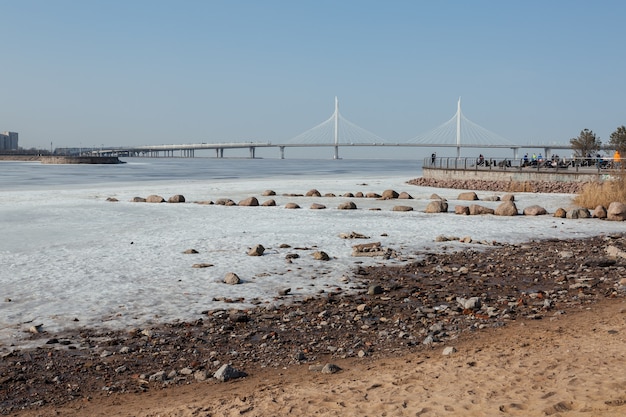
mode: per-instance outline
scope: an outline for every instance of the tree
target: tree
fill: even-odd
[[[599,150],[601,146],[601,142],[599,137],[596,137],[595,133],[588,129],[583,129],[578,137],[570,139],[570,143],[574,151],[576,156],[581,157],[586,157],[590,155],[594,156],[595,153]]]
[[[626,155],[626,127],[622,125],[616,129],[612,134],[611,132],[609,144],[611,148],[616,150],[622,155]]]

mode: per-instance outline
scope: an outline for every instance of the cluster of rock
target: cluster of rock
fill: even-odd
[[[487,191],[514,192],[560,193],[575,194],[581,192],[586,183],[582,182],[566,182],[544,181],[523,181],[525,182],[513,181],[482,180],[472,179],[440,179],[419,177],[406,182],[412,185],[442,188]]]
[[[626,204],[619,202],[612,202],[607,209],[600,205],[591,212],[585,208],[577,207],[567,210],[563,208],[559,208],[553,213],[554,217],[573,219],[594,218],[604,219],[614,221],[622,221],[626,220]],[[491,196],[485,199],[487,201],[503,201],[494,209],[477,204],[463,205],[456,205],[454,209],[454,213],[460,215],[485,215],[508,216],[518,216],[520,213],[515,203],[515,198],[513,194],[506,194],[501,198],[498,196]],[[448,211],[448,205],[447,201],[436,194],[431,195],[432,200],[426,207],[426,213],[440,213]],[[532,205],[522,209],[522,214],[526,216],[535,216],[548,214],[546,209],[538,205]],[[470,192],[463,192],[458,195],[457,200],[462,201],[475,201],[479,200],[478,195],[472,191]]]

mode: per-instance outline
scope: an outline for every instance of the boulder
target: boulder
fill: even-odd
[[[493,196],[488,196],[483,198],[482,201],[500,201],[500,197],[495,195],[491,195]]]
[[[619,202],[611,202],[607,210],[607,219],[613,221],[622,221],[626,220],[626,204]]]
[[[405,192],[400,192],[398,196],[398,199],[413,199],[413,198],[409,193]]]
[[[226,198],[221,198],[215,201],[216,206],[217,205],[230,206],[235,206],[236,204],[233,200]]]
[[[554,216],[554,217],[561,218],[565,218],[567,213],[565,209],[561,208],[559,208],[555,211]]]
[[[231,285],[236,285],[241,283],[241,281],[237,274],[236,274],[232,272],[228,272],[225,277],[223,281],[225,283]]]
[[[592,213],[592,217],[594,218],[605,219],[607,218],[607,210],[604,206],[600,205],[598,205],[594,210]]]
[[[284,207],[286,209],[300,209],[300,206],[298,204],[291,202],[290,203],[286,203]]]
[[[335,197],[337,196],[333,193],[326,193],[325,192],[324,197]]]
[[[352,198],[354,197],[354,194],[349,192],[346,193],[345,194],[344,192],[343,197]]]
[[[469,206],[469,211],[470,215],[477,215],[494,214],[495,212],[493,209],[478,205],[474,204],[473,204]]]
[[[257,198],[253,196],[240,201],[238,204],[240,206],[259,206],[259,202]]]
[[[275,206],[276,206],[276,204],[275,200],[271,199],[269,199],[262,203],[262,206],[266,207]]]
[[[365,195],[361,192],[357,192],[356,194],[355,192],[355,198],[363,198],[364,196]]]
[[[589,218],[592,216],[587,208],[575,208],[573,209],[572,209],[566,213],[566,218],[571,219],[582,219]]]
[[[513,194],[506,194],[502,197],[502,201],[515,201],[515,198]]]
[[[381,198],[381,195],[373,192],[370,192],[365,195],[367,199],[368,198],[374,198],[376,199]]]
[[[311,189],[304,195],[307,197],[321,197],[321,193],[317,190],[315,189]]]
[[[460,215],[468,215],[470,214],[470,210],[468,206],[456,205],[455,208],[455,214]]]
[[[433,200],[444,200],[444,201],[446,200],[438,195],[439,194],[434,193],[432,195],[431,193],[430,199]]]
[[[326,252],[322,251],[317,251],[312,254],[312,255],[314,259],[319,260],[326,261],[330,260],[330,258],[328,254]]]
[[[151,203],[161,203],[165,202],[165,200],[162,196],[156,195],[150,195],[146,198],[146,202]]]
[[[262,194],[262,196],[274,196],[276,195],[275,191],[271,190],[265,190]]]
[[[230,364],[224,364],[214,373],[213,377],[221,382],[225,382],[229,380],[233,379],[242,378],[248,375],[244,372],[239,371],[231,366]]]
[[[512,201],[505,201],[500,204],[495,210],[494,214],[500,216],[514,216],[518,215],[518,210],[514,202]]]
[[[473,201],[478,200],[478,197],[476,193],[474,192],[462,192],[464,193],[460,193],[457,198],[458,200],[469,201]]]
[[[426,213],[440,213],[447,212],[448,210],[448,203],[442,200],[434,200],[429,202],[425,210]]]
[[[342,203],[338,206],[338,209],[343,210],[353,210],[357,209],[357,207],[355,203],[351,201],[346,202]]]
[[[381,197],[384,200],[393,199],[397,199],[399,195],[396,191],[392,190],[384,190]]]
[[[146,199],[142,197],[134,197],[129,201],[134,202],[146,202]]]
[[[312,205],[311,203],[310,209],[316,210],[325,209],[326,209],[326,206],[322,204],[317,203],[313,203]]]
[[[262,244],[258,244],[249,250],[247,254],[250,256],[262,256],[265,250],[265,249]]]
[[[524,215],[529,216],[546,215],[547,213],[546,209],[538,205],[532,205],[525,208],[524,207],[523,213]]]
[[[108,197],[106,200],[106,201],[111,202],[117,202],[120,201],[116,198],[112,197]]]
[[[168,203],[184,203],[185,201],[185,197],[182,195],[178,194],[170,197],[169,196]]]
[[[397,205],[399,206],[394,206],[392,209],[392,211],[405,212],[409,211],[413,211],[413,207],[409,206],[401,205]]]

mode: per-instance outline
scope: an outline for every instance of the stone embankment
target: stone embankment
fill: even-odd
[[[408,181],[408,184],[419,186],[426,186],[430,187],[490,191],[519,192],[558,193],[576,194],[580,192],[586,183],[576,182],[535,181],[526,181],[522,182],[512,181],[499,181],[477,180],[470,179],[464,180],[456,180],[452,179],[448,180],[421,177]]]

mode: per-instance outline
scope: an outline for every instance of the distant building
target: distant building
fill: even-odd
[[[18,132],[4,132],[0,134],[0,151],[5,150],[18,150]]]

